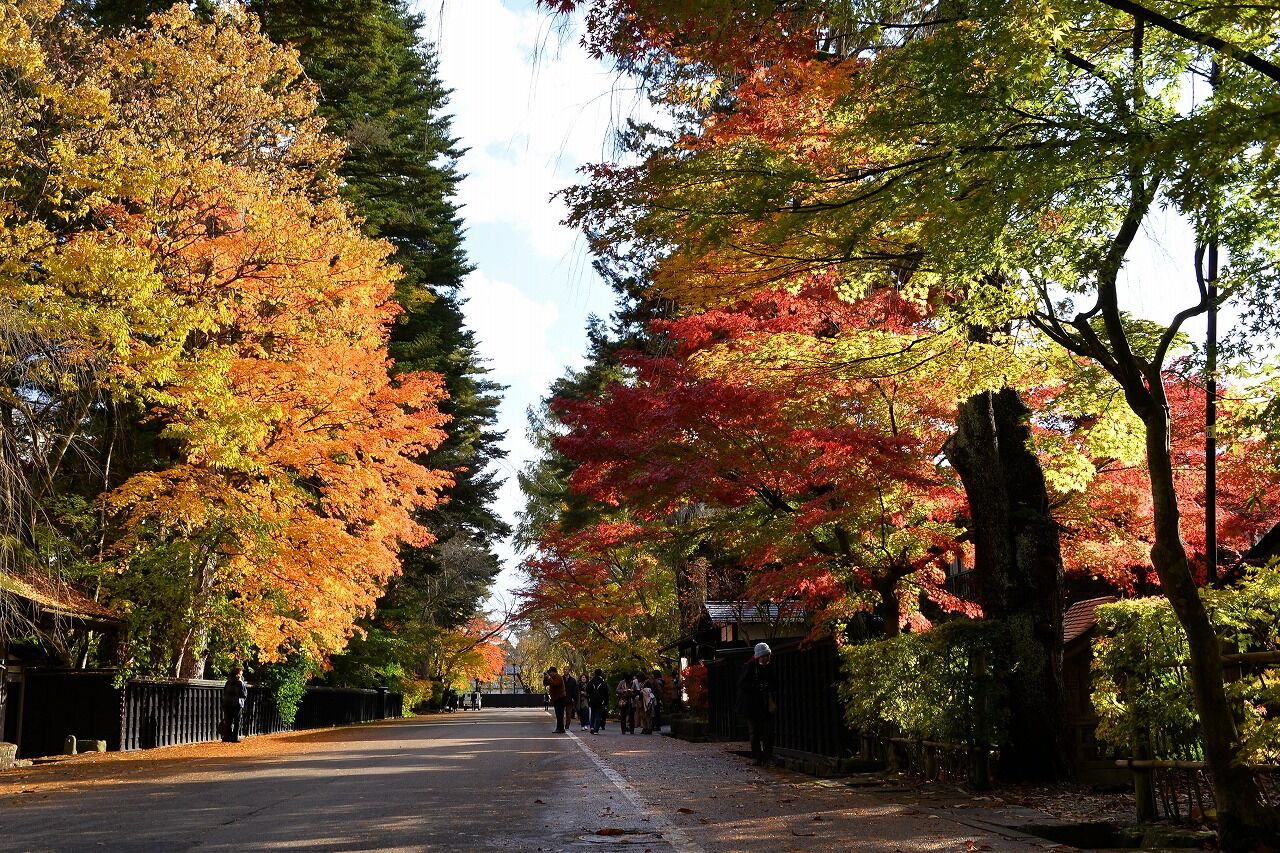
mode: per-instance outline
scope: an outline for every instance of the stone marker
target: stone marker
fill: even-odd
[[[0,770],[8,769],[14,766],[17,762],[16,756],[17,752],[17,745],[12,743],[0,742]]]
[[[77,755],[77,738],[73,735],[67,735],[64,741],[63,755]]]

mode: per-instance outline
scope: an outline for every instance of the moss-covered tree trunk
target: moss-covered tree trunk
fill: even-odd
[[[1065,777],[1067,770],[1062,664],[1063,575],[1058,528],[1050,514],[1043,472],[1030,445],[1029,410],[1014,389],[974,394],[960,406],[956,431],[943,450],[962,480],[970,506],[972,539],[975,549],[974,572],[979,601],[987,618],[1004,622],[1011,632],[1016,653],[1025,663],[1007,677],[1010,705],[1009,741],[1001,746],[1000,773],[1007,780],[1053,780]]]

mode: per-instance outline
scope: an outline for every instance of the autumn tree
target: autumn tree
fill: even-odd
[[[591,399],[627,372],[619,353],[628,348],[662,348],[660,338],[650,335],[641,318],[652,311],[634,291],[628,296],[627,277],[613,277],[620,308],[608,322],[593,318],[589,323],[587,364],[556,379],[538,411],[531,411],[529,437],[540,455],[518,474],[525,500],[514,542],[531,555],[522,567],[526,581],[520,592],[520,614],[527,635],[543,637],[555,647],[574,652],[573,664],[585,659],[595,665],[627,668],[655,663],[658,648],[678,636],[676,578],[672,569],[686,543],[673,542],[667,534],[653,532],[629,518],[626,511],[602,503],[572,486],[571,480],[580,463],[561,452],[556,439],[565,429],[556,401]]]
[[[446,500],[417,513],[417,521],[432,532],[434,544],[402,548],[402,571],[370,619],[362,620],[350,661],[336,661],[331,678],[362,684],[387,683],[386,673],[405,670],[406,638],[413,637],[420,656],[428,654],[432,636],[462,626],[476,610],[498,568],[492,544],[509,532],[492,507],[499,481],[491,466],[502,454],[494,427],[500,387],[488,380],[461,312],[463,278],[470,269],[462,251],[461,223],[453,199],[457,183],[458,142],[450,135],[446,91],[437,78],[434,50],[417,35],[422,20],[402,3],[385,0],[352,0],[318,6],[305,0],[268,0],[247,4],[271,40],[295,49],[308,78],[318,86],[318,115],[325,119],[328,132],[346,144],[336,168],[342,180],[338,191],[359,216],[362,232],[388,241],[396,248],[389,261],[399,268],[394,299],[401,309],[391,327],[392,374],[420,371],[442,374],[448,397],[438,405],[449,418],[443,442],[418,460],[427,470],[447,470],[453,478]],[[113,29],[144,26],[148,16],[170,5],[166,3],[118,3],[113,0],[88,0],[79,7],[98,24]],[[196,4],[196,14],[206,18],[216,13],[212,6]]]
[[[521,615],[523,622],[549,631],[591,666],[612,669],[647,668],[657,663],[661,647],[677,638],[675,577],[671,569],[670,537],[627,520],[624,513],[605,515],[599,521],[570,533],[554,526],[542,532],[534,554],[524,562],[525,585],[516,592],[522,602]]]
[[[402,309],[391,329],[390,352],[395,361],[393,371],[426,371],[443,375],[448,397],[440,407],[450,418],[443,442],[420,460],[426,468],[448,470],[454,479],[446,499],[418,516],[437,541],[430,546],[405,548],[401,555],[403,574],[393,582],[365,630],[394,644],[407,633],[419,638],[418,654],[433,655],[428,637],[462,628],[476,613],[499,567],[494,545],[511,532],[492,507],[501,481],[492,467],[505,455],[495,426],[502,388],[490,380],[463,316],[464,278],[470,270],[462,248],[462,226],[455,201],[459,142],[450,134],[447,91],[438,79],[434,46],[421,41],[422,17],[400,1],[352,0],[319,8],[306,0],[278,0],[249,4],[262,18],[264,31],[276,41],[296,47],[307,75],[320,86],[320,113],[347,147],[338,169],[343,179],[342,194],[362,217],[362,230],[396,246],[391,261],[401,269],[394,298]],[[361,641],[352,651],[361,658],[369,646]]]
[[[893,633],[918,609],[921,592],[950,609],[966,609],[941,589],[942,568],[955,550],[960,499],[954,484],[935,464],[938,414],[948,406],[941,363],[929,390],[899,378],[904,360],[938,360],[950,347],[940,339],[902,355],[917,316],[901,301],[847,303],[833,297],[829,285],[817,282],[802,293],[768,292],[747,303],[659,324],[673,351],[668,356],[627,359],[632,376],[608,387],[595,399],[557,402],[569,432],[556,445],[578,464],[572,485],[597,500],[622,507],[656,527],[677,526],[679,535],[713,542],[754,570],[753,591],[759,599],[798,599],[822,622],[832,618],[838,625],[868,603],[883,612],[886,631]],[[838,331],[865,324],[869,316],[884,322],[887,331],[878,340],[862,339],[862,350],[830,343]],[[704,509],[674,526],[669,520],[694,506]],[[840,373],[831,367],[837,360],[848,367]]]
[[[387,245],[360,236],[337,195],[333,172],[341,146],[322,132],[312,92],[292,54],[273,46],[243,13],[222,10],[206,23],[182,7],[154,19],[148,29],[92,39],[54,5],[29,4],[20,23],[40,31],[24,74],[48,74],[97,112],[41,128],[50,152],[71,152],[81,133],[90,152],[81,163],[60,165],[76,188],[69,194],[48,181],[19,214],[55,235],[42,244],[50,260],[13,277],[14,286],[55,286],[50,303],[110,292],[100,284],[132,275],[130,292],[146,296],[149,316],[164,319],[165,335],[155,335],[100,298],[90,322],[62,326],[72,347],[93,342],[79,330],[116,322],[105,371],[121,378],[98,388],[143,412],[159,451],[145,470],[132,471],[100,501],[120,531],[106,539],[116,570],[100,575],[106,592],[138,615],[133,667],[192,672],[205,645],[270,657],[296,651],[320,657],[341,648],[356,616],[370,608],[387,579],[397,572],[399,543],[429,540],[412,513],[432,506],[449,477],[415,462],[440,440],[440,380],[426,373],[387,374],[387,330],[396,312]],[[83,252],[100,241],[122,260],[86,264]],[[149,566],[163,565],[181,577],[138,586]],[[43,276],[45,264],[68,270],[65,280]],[[77,38],[83,50],[67,51],[64,40]]]
[[[1191,10],[1167,3],[1068,3],[1047,11],[1035,4],[986,3],[964,7],[742,2],[714,5],[619,0],[613,3],[550,3],[562,9],[591,5],[594,49],[632,58],[663,50],[680,58],[679,95],[764,89],[765,98],[742,99],[679,149],[637,170],[602,170],[591,203],[641,212],[615,218],[623,231],[661,234],[679,246],[659,283],[692,301],[707,301],[814,268],[832,268],[870,286],[907,286],[940,294],[952,320],[982,331],[1030,323],[1065,349],[1094,362],[1114,379],[1143,428],[1154,523],[1151,562],[1189,638],[1196,703],[1218,799],[1222,842],[1231,849],[1278,831],[1251,775],[1232,761],[1235,725],[1222,688],[1221,646],[1203,609],[1183,539],[1171,453],[1171,406],[1163,378],[1181,324],[1219,304],[1240,304],[1253,334],[1273,327],[1275,213],[1269,193],[1275,161],[1258,153],[1273,148],[1275,84],[1280,72],[1271,60],[1279,8],[1265,4],[1238,15],[1233,6]],[[1198,251],[1199,269],[1186,271],[1195,296],[1152,329],[1127,315],[1122,275],[1144,221],[1160,206],[1179,211],[1192,224],[1199,246],[1217,245],[1230,264],[1216,272]],[[715,124],[771,119],[786,145],[764,144],[747,135],[719,145]],[[788,92],[813,95],[810,110],[778,111]],[[672,25],[698,19],[691,38]]]

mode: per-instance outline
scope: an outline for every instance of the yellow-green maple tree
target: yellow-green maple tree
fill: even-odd
[[[92,38],[54,3],[29,2],[6,18],[6,60],[24,76],[16,90],[30,94],[4,137],[28,148],[28,162],[9,180],[26,188],[40,169],[55,175],[6,217],[7,299],[17,306],[34,304],[30,289],[40,288],[50,336],[101,361],[95,392],[135,404],[168,452],[102,498],[118,527],[112,533],[122,607],[148,606],[129,574],[157,552],[170,564],[166,583],[184,583],[190,595],[169,601],[168,663],[181,673],[192,667],[212,624],[230,649],[270,658],[292,650],[319,656],[342,648],[357,614],[368,610],[397,566],[399,544],[430,541],[412,512],[433,505],[449,477],[413,461],[442,439],[439,377],[408,372],[389,379],[386,345],[395,276],[388,244],[363,237],[338,196],[334,167],[341,150],[315,115],[315,94],[291,52],[273,45],[243,12],[222,8],[207,22],[181,6],[151,19],[148,27],[112,38]]]

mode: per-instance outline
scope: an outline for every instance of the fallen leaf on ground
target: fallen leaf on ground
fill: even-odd
[[[601,836],[620,836],[626,834],[625,830],[618,828],[602,828],[597,830],[595,834]]]
[[[694,813],[694,810],[684,807],[676,809],[677,813],[684,814],[690,814]]]

